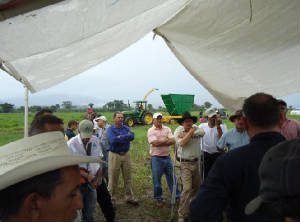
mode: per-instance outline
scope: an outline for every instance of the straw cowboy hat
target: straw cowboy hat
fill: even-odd
[[[197,117],[195,116],[191,116],[191,114],[187,111],[186,110],[183,114],[182,118],[177,120],[179,121],[178,122],[181,126],[182,124],[184,121],[184,120],[188,119],[192,119],[193,123],[196,123],[197,121]]]
[[[38,175],[61,168],[69,166],[77,165],[81,163],[98,162],[105,162],[96,157],[77,155],[72,155],[67,146],[63,134],[60,132],[56,131],[54,132],[49,132],[40,134],[19,140],[0,147],[0,190],[1,190],[22,181]]]
[[[232,122],[236,121],[235,120],[235,118],[240,117],[243,115],[243,111],[241,110],[237,110],[234,115],[230,116],[229,120]]]

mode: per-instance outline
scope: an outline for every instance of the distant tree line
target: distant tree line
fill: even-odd
[[[33,112],[34,113],[39,111],[43,109],[48,109],[52,111],[53,112],[86,112],[87,106],[80,106],[74,105],[73,106],[72,101],[63,101],[61,105],[57,104],[49,106],[41,106],[37,105],[29,106],[29,112]],[[128,110],[136,108],[131,106],[128,102],[127,104],[122,100],[113,100],[100,107],[93,108],[94,112],[107,112],[121,111]],[[0,105],[0,113],[10,113],[14,112],[16,113],[20,113],[24,112],[24,106],[21,106],[16,108],[14,104],[7,103],[3,103],[1,104]],[[210,102],[207,101],[202,104],[204,105],[193,104],[191,110],[192,111],[196,111],[203,112],[207,109],[213,106]],[[165,107],[163,106],[158,106],[158,108],[154,108],[152,104],[148,104],[147,109],[152,112],[159,111],[165,112],[167,111]],[[89,106],[93,107],[94,103],[88,103]],[[291,105],[289,108],[292,109]]]

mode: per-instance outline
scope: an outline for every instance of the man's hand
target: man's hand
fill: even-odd
[[[178,138],[183,138],[184,136],[184,134],[183,133],[179,133],[178,136]]]
[[[216,117],[215,122],[216,125],[219,126],[220,126],[220,125],[222,122],[221,117]]]
[[[91,175],[88,175],[87,178],[89,183],[93,183],[92,182],[95,177]]]
[[[122,137],[120,135],[116,137],[119,139]]]

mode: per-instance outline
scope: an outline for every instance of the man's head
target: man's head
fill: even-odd
[[[214,126],[216,121],[216,114],[217,116],[215,109],[211,108],[210,108],[205,111],[205,115],[208,119],[208,121],[210,124]]]
[[[163,116],[162,114],[157,112],[158,113],[154,113],[153,116],[153,123],[156,128],[162,128],[162,122],[163,124],[162,116]]]
[[[279,99],[278,102],[280,111],[280,115],[282,119],[285,119],[286,118],[286,114],[288,110],[287,109],[287,105],[285,101]]]
[[[178,123],[184,127],[185,131],[187,131],[191,129],[193,125],[193,124],[197,122],[197,117],[195,116],[191,116],[191,114],[187,111],[186,110],[183,114],[181,119],[178,119]]]
[[[79,190],[80,180],[80,174],[77,164],[91,162],[100,162],[97,158],[82,156],[76,156],[71,154],[66,145],[63,134],[59,132],[47,132],[19,140],[6,145],[0,148],[0,178],[0,221],[31,221],[72,221],[76,214],[76,210],[81,209],[82,205],[81,195]]]
[[[267,130],[272,129],[278,127],[279,123],[280,117],[279,105],[277,101],[273,96],[263,93],[256,93],[245,100],[243,107],[243,112],[246,118],[244,119],[245,121],[247,131],[249,127],[251,129],[256,129]]]
[[[32,136],[40,133],[54,131],[59,131],[63,133],[64,133],[64,125],[63,120],[53,115],[41,115],[34,119],[29,130],[29,136]]]
[[[70,120],[68,123],[68,128],[72,130],[73,131],[77,129],[78,127],[78,122],[75,120]]]
[[[114,120],[114,123],[116,127],[121,127],[123,124],[124,118],[123,114],[119,111],[118,111],[116,112],[115,112],[113,116]]]
[[[97,117],[95,120],[100,128],[104,128],[106,126],[107,120],[105,116],[99,116],[101,117]]]
[[[234,115],[233,115],[229,118],[231,122],[234,122],[235,126],[238,130],[244,130],[245,128],[244,120],[243,118],[243,114],[242,110],[237,110]]]
[[[255,214],[259,216],[266,216],[270,221],[274,221],[270,217],[278,219],[275,221],[282,221],[286,217],[295,218],[299,220],[300,215],[299,208],[299,194],[300,188],[299,180],[300,168],[299,155],[300,145],[299,138],[292,140],[281,142],[269,150],[264,156],[259,168],[260,185],[259,196],[250,202],[245,209],[245,214]]]
[[[79,123],[79,127],[78,129],[81,139],[84,144],[87,144],[92,136],[93,134],[93,123],[89,120],[83,120]]]

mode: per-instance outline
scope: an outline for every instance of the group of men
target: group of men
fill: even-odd
[[[188,112],[184,113],[173,135],[170,129],[162,124],[162,113],[153,114],[153,126],[148,131],[147,135],[150,148],[154,198],[158,206],[164,206],[161,178],[165,173],[169,188],[179,204],[178,213],[178,221],[223,221],[223,211],[231,221],[270,221],[299,221],[299,142],[300,128],[298,122],[286,118],[286,105],[267,94],[257,93],[246,99],[242,110],[237,112],[229,119],[235,123],[235,128],[228,131],[213,109],[205,111],[209,122],[196,126],[197,118]],[[82,120],[78,126],[78,135],[66,135],[68,140],[67,145],[61,132],[64,132],[62,120],[50,113],[36,116],[29,131],[30,137],[11,143],[0,148],[0,221],[70,221],[78,217],[77,212],[82,209],[82,221],[93,221],[93,213],[98,199],[101,208],[108,221],[115,221],[114,208],[120,169],[123,173],[126,200],[127,204],[138,205],[131,188],[131,174],[130,143],[134,138],[134,134],[127,126],[123,125],[123,114],[117,111],[114,115],[114,124],[109,126],[104,116],[95,119],[99,127],[95,132],[93,123],[89,120]],[[170,145],[175,145],[175,155],[180,164],[180,172],[183,188],[181,195],[176,186],[176,179],[173,174],[174,166],[170,156]],[[107,170],[108,172],[108,191],[104,180]],[[108,160],[108,170],[105,167]]]

